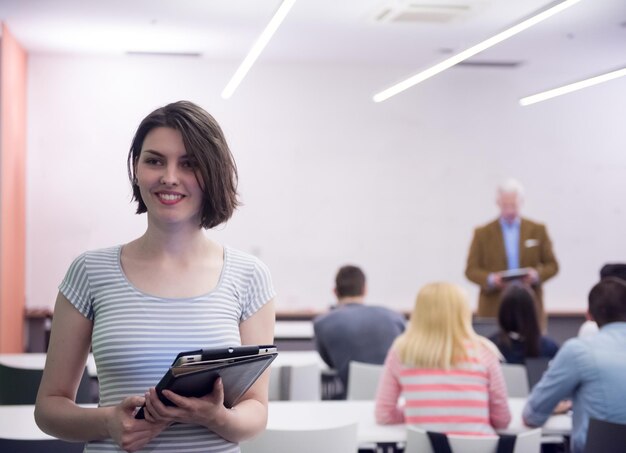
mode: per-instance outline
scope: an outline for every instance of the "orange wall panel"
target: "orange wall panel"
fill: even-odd
[[[4,23],[0,43],[0,353],[23,352],[24,344],[25,270],[25,261],[26,203],[25,196],[26,176],[25,172],[26,158],[26,96],[27,74],[27,55],[25,51],[14,38]]]

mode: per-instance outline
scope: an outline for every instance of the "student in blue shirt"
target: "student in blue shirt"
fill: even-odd
[[[589,417],[616,423],[626,423],[626,384],[624,380],[626,373],[626,295],[626,281],[613,277],[608,277],[596,284],[589,293],[589,314],[598,324],[601,330],[595,335],[582,338],[573,338],[564,343],[540,381],[534,388],[523,411],[524,422],[530,426],[542,426],[553,412],[558,403],[566,399],[573,399],[573,427],[571,439],[571,453],[582,453],[585,446]]]

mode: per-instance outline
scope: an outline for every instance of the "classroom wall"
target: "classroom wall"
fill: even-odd
[[[33,55],[30,60],[28,116],[27,306],[52,306],[58,285],[72,259],[84,250],[123,243],[143,233],[146,217],[134,215],[125,165],[128,148],[138,122],[153,109],[173,100],[189,99],[207,108],[222,124],[240,169],[240,191],[244,205],[227,225],[209,233],[211,237],[259,256],[272,268],[279,310],[323,310],[333,302],[332,283],[337,267],[348,262],[363,266],[369,278],[369,302],[409,310],[420,285],[433,280],[450,280],[468,288],[474,307],[478,289],[464,278],[465,259],[474,227],[496,218],[495,187],[504,177],[515,176],[526,186],[525,216],[547,223],[561,267],[559,275],[545,285],[545,302],[549,311],[584,311],[587,293],[604,261],[625,261],[626,244],[623,176],[626,172],[625,78],[528,108],[518,107],[517,98],[530,93],[530,70],[454,68],[380,105],[371,101],[372,93],[411,72],[412,68],[342,65],[257,63],[231,100],[224,101],[218,96],[237,64],[171,57],[73,57]]]

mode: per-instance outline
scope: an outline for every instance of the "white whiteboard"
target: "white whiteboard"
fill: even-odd
[[[626,183],[626,133],[624,128],[626,80],[620,80],[524,109],[515,103],[520,94],[526,94],[531,69],[513,71],[453,69],[380,105],[370,101],[372,93],[408,68],[387,68],[362,66],[259,64],[230,101],[220,100],[219,94],[235,66],[194,59],[112,57],[90,58],[33,55],[29,60],[27,223],[27,307],[52,306],[59,283],[72,259],[84,250],[125,242],[143,233],[146,218],[134,215],[124,161],[136,126],[150,110],[174,100],[189,99],[207,108],[222,124],[240,169],[240,189],[244,205],[226,226],[208,234],[218,240],[259,256],[272,268],[279,310],[323,310],[333,301],[332,288],[336,268],[349,262],[363,267],[369,279],[368,302],[409,310],[420,285],[433,280],[449,280],[467,287],[475,303],[476,288],[464,278],[465,259],[474,227],[496,217],[495,185],[507,176],[515,176],[526,186],[525,216],[546,223],[561,267],[560,274],[544,286],[547,311],[584,311],[587,293],[605,261],[626,261]]]

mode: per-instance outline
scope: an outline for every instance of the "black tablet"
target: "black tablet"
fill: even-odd
[[[229,408],[235,405],[276,357],[278,353],[274,345],[262,345],[188,351],[179,354],[170,368],[156,386],[156,390],[160,400],[166,405],[174,406],[161,392],[166,389],[185,397],[201,397],[212,392],[215,381],[221,376],[224,388],[224,405]],[[141,419],[145,417],[144,412],[144,406],[136,413],[135,418]]]

